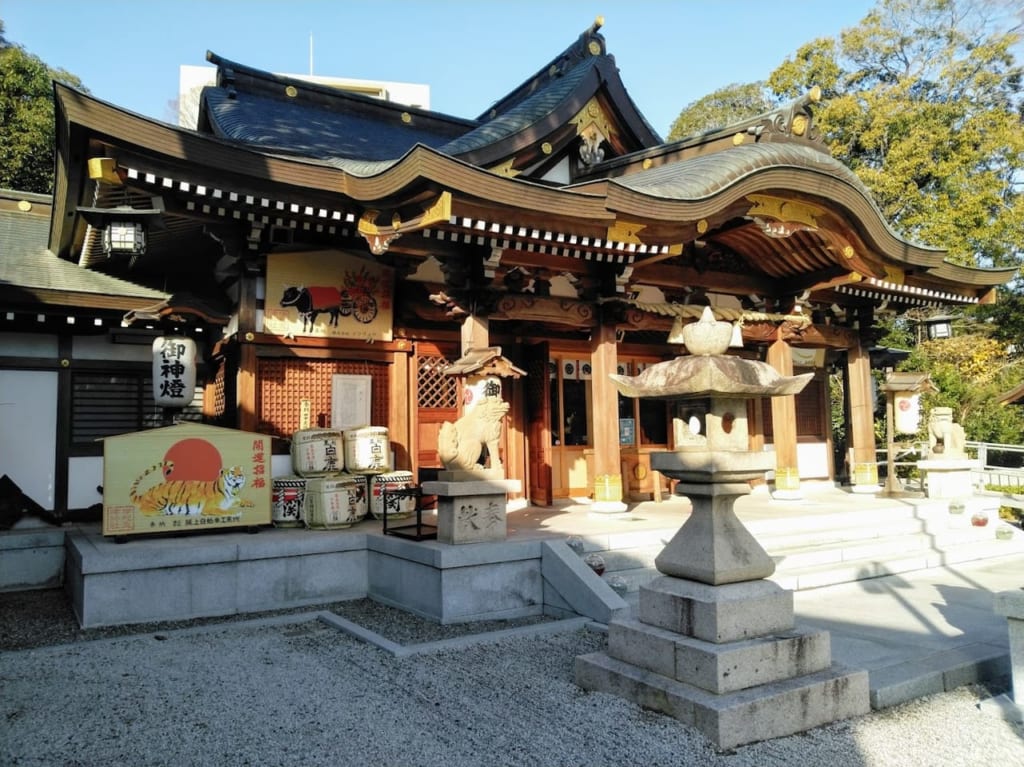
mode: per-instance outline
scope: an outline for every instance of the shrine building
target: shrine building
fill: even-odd
[[[387,428],[395,466],[423,479],[439,469],[438,433],[463,407],[458,378],[445,372],[468,355],[491,349],[526,375],[505,380],[501,394],[509,404],[500,450],[506,474],[522,482],[521,502],[544,505],[584,495],[609,508],[669,491],[668,482],[650,468],[649,453],[672,448],[672,419],[683,415],[677,403],[622,397],[608,376],[635,375],[655,363],[687,353],[679,330],[706,307],[735,326],[733,353],[766,361],[782,374],[815,373],[804,392],[751,405],[752,448],[774,448],[777,467],[766,479],[790,490],[809,480],[878,485],[870,352],[880,316],[933,306],[937,312],[989,302],[1014,271],[967,268],[948,261],[944,250],[908,242],[886,221],[865,185],[829,153],[815,122],[816,91],[768,114],[684,140],[665,142],[629,95],[597,22],[475,118],[456,117],[266,71],[210,53],[217,81],[204,89],[195,130],[150,119],[56,83],[56,174],[47,250],[66,269],[107,287],[73,310],[85,320],[54,330],[58,400],[54,507],[75,507],[75,487],[95,484],[92,468],[76,469],[75,459],[98,456],[103,427],[90,422],[89,386],[122,369],[115,354],[87,350],[173,331],[196,339],[201,349],[199,392],[188,416],[209,424],[270,435],[280,455],[305,417],[324,427],[345,403],[331,400],[335,376],[368,376],[370,424]],[[31,317],[68,313],[67,292],[36,290],[8,296],[5,334],[39,332]],[[829,383],[834,374],[844,381],[845,443],[834,443]]]

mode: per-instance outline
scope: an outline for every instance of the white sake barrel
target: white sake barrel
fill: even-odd
[[[296,527],[304,524],[303,509],[307,480],[300,476],[283,476],[272,479],[272,511],[271,520],[273,525],[277,527]]]
[[[390,471],[390,445],[387,428],[370,426],[346,430],[344,434],[345,466],[347,472],[358,474],[380,474]]]
[[[379,520],[384,518],[385,512],[383,495],[385,490],[404,489],[414,486],[412,472],[406,471],[395,471],[370,477],[370,488],[369,511],[371,516]],[[415,513],[416,505],[416,499],[411,497],[392,500],[387,511],[388,520],[408,518]]]
[[[319,477],[336,475],[344,472],[344,449],[343,434],[340,430],[323,428],[301,429],[292,434],[291,453],[293,470],[296,474],[305,477]]]
[[[313,529],[332,529],[349,527],[364,518],[367,513],[366,482],[365,477],[352,475],[340,475],[333,477],[321,477],[308,480],[304,502],[304,514],[306,526]]]

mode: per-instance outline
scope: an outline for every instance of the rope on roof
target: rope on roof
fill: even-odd
[[[736,323],[741,325],[747,322],[773,322],[777,323],[788,322],[803,328],[812,324],[811,318],[801,313],[793,314],[769,313],[723,307],[711,307],[716,319]],[[653,303],[613,297],[600,299],[600,303],[611,302],[623,303],[645,312],[662,316],[686,319],[699,319],[705,307],[700,305],[669,303]]]

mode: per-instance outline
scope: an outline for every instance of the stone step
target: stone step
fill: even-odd
[[[777,571],[771,578],[785,587],[799,590],[952,564],[1024,553],[1024,533],[997,522],[984,527],[972,527],[968,517],[950,517],[943,506],[940,514],[932,515],[898,509],[886,509],[883,514],[867,513],[828,514],[833,527],[811,523],[811,530],[800,534],[787,530],[773,530],[771,535],[756,536],[776,563]],[[675,530],[629,539],[627,547],[601,549],[601,541],[585,541],[585,553],[598,552],[605,561],[606,577],[615,575],[623,579],[629,592],[634,592],[658,575],[653,562]],[[997,525],[1014,532],[1012,540],[996,540],[995,533]]]
[[[923,550],[885,558],[867,558],[859,560],[850,560],[840,563],[791,569],[780,568],[769,578],[784,588],[795,590],[803,590],[938,567],[973,561],[1019,556],[1024,550],[1022,546],[1005,546],[1006,542],[994,541],[959,545],[943,550]]]
[[[770,542],[762,542],[779,567],[790,569],[843,562],[853,560],[878,559],[923,551],[942,551],[974,543],[995,542],[993,528],[968,528],[963,530],[948,530],[936,533],[919,533],[879,536],[870,538],[842,540],[827,544],[806,544],[784,548],[777,548]]]
[[[738,513],[739,518],[752,534],[760,540],[772,538],[784,539],[793,536],[813,537],[818,536],[827,536],[838,531],[884,529],[893,526],[923,527],[938,516],[938,510],[927,507],[896,506],[883,508],[867,508],[856,510],[820,511],[798,515],[788,515],[771,518],[760,517],[746,520],[742,513]]]
[[[896,518],[878,517],[872,515],[864,520],[839,520],[832,526],[808,529],[798,529],[790,531],[751,529],[751,532],[767,550],[783,550],[803,547],[822,546],[906,535],[937,532],[942,527],[939,523],[925,519],[903,516]]]

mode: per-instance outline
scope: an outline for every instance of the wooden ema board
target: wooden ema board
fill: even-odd
[[[181,424],[173,426],[104,438],[103,532],[105,536],[186,532],[230,527],[266,525],[271,523],[271,441],[269,436],[198,424]]]

